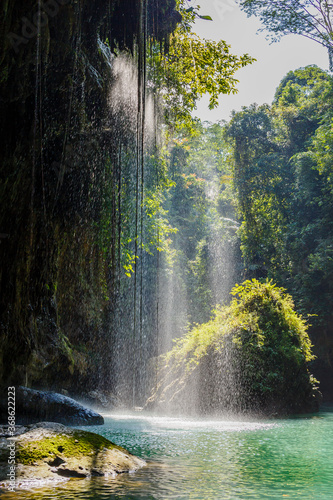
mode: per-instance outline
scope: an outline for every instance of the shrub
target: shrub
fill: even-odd
[[[210,322],[200,325],[196,325],[182,338],[176,341],[172,350],[161,358],[158,376],[159,381],[148,401],[148,406],[161,407],[165,410],[206,413],[223,412],[256,412],[266,414],[281,414],[316,410],[318,406],[318,395],[317,382],[309,372],[309,364],[313,358],[305,320],[295,312],[291,296],[285,293],[284,289],[276,287],[271,281],[261,282],[254,280],[235,286],[231,292],[234,297],[229,306],[219,307]]]

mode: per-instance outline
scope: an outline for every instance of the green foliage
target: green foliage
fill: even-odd
[[[177,229],[171,226],[167,218],[168,211],[163,208],[164,197],[162,192],[146,192],[144,202],[145,240],[143,243],[143,249],[152,255],[155,250],[159,252],[164,251],[168,251],[171,235],[177,232]]]
[[[269,30],[273,41],[279,40],[281,36],[291,34],[298,34],[311,39],[321,44],[331,52],[333,47],[332,38],[332,12],[331,3],[326,0],[301,0],[297,1],[291,0],[272,0],[268,2],[264,0],[240,0],[240,7],[249,15],[254,15],[259,17],[264,26],[261,31],[265,29]]]
[[[182,154],[184,150],[177,145],[172,156],[174,162],[172,166],[173,176],[173,185],[170,190],[164,206],[168,213],[168,219],[176,231],[167,242],[169,248],[162,260],[165,279],[164,286],[166,290],[176,282],[178,290],[175,299],[173,311],[174,317],[179,317],[180,323],[175,328],[174,334],[188,321],[207,319],[206,315],[212,305],[207,303],[210,294],[208,280],[208,262],[203,262],[198,254],[202,254],[200,247],[207,233],[209,225],[208,219],[209,201],[206,196],[206,180],[193,173],[187,173],[187,156]],[[185,309],[187,303],[188,310]]]
[[[177,5],[183,17],[183,21],[171,35],[168,52],[162,53],[156,45],[152,47],[150,57],[148,61],[148,76],[156,92],[162,96],[164,111],[169,127],[184,128],[193,132],[194,123],[190,113],[195,109],[197,100],[208,92],[210,98],[209,107],[212,109],[218,105],[218,98],[220,94],[237,93],[236,85],[239,81],[233,76],[237,70],[255,61],[255,59],[246,54],[239,57],[230,53],[230,47],[223,39],[217,42],[199,38],[191,29],[196,16],[207,20],[209,16],[202,16],[198,14],[198,8],[185,8],[181,0]]]
[[[322,176],[327,180],[328,184],[327,188],[329,188],[332,192],[332,185],[333,181],[332,176],[332,168],[333,146],[333,118],[331,118],[329,123],[325,124],[318,128],[314,137],[312,141],[312,149],[314,153],[314,157],[316,161],[318,173]]]
[[[189,284],[191,303],[193,310],[196,312],[195,317],[195,321],[205,321],[210,315],[213,302],[213,295],[210,277],[210,259],[211,257],[209,247],[206,239],[201,239],[196,246],[196,254],[194,259],[188,261],[189,276],[188,279]]]
[[[263,345],[296,359],[297,365],[303,362],[308,362],[314,359],[311,350],[311,343],[307,333],[306,321],[295,312],[291,296],[287,294],[283,288],[279,288],[270,281],[262,282],[254,279],[246,281],[240,285],[235,285],[231,292],[234,298],[229,306],[221,307],[215,311],[215,315],[208,323],[197,325],[182,338],[176,341],[174,349],[165,356],[167,362],[172,360],[183,361],[189,365],[199,361],[201,357],[207,354],[208,348],[212,345],[218,349],[223,345],[226,336],[231,336],[232,340],[239,349],[255,347],[259,349],[258,356]]]
[[[218,395],[219,387],[225,385],[237,394],[237,401],[232,400],[232,394],[223,392],[222,387],[217,400],[217,406],[209,410],[248,409],[266,412],[275,411],[293,411],[312,407],[312,402],[316,382],[308,371],[308,363],[313,360],[306,322],[295,312],[292,298],[270,281],[260,282],[254,279],[235,286],[231,292],[234,297],[230,305],[218,308],[215,312],[215,316],[207,323],[195,326],[183,337],[176,342],[172,350],[164,356],[162,375],[155,398],[162,400],[173,399],[178,391],[188,391],[192,380],[200,373],[197,385],[205,384],[205,390],[209,390]],[[206,380],[204,373],[205,369],[198,372],[201,366],[214,366],[212,380]],[[174,384],[167,385],[174,378]]]
[[[222,125],[196,122],[193,136],[178,133],[172,144],[169,174],[173,181],[163,206],[168,212],[168,219],[173,227],[177,229],[177,233],[170,236],[171,240],[168,252],[162,258],[166,278],[165,289],[169,289],[171,279],[178,282],[176,294],[183,296],[184,304],[178,297],[173,309],[175,317],[187,318],[180,323],[182,327],[188,323],[208,321],[213,305],[225,300],[228,296],[231,287],[234,283],[234,269],[230,262],[239,243],[235,234],[238,225],[235,220],[235,196],[232,190],[232,179],[231,167],[229,162],[230,148],[225,142]],[[175,337],[179,331],[179,326],[173,328]],[[182,306],[182,311],[177,312]]]
[[[245,281],[241,286],[236,285],[231,293],[237,298],[232,303],[231,308],[236,317],[242,318],[243,329],[234,340],[243,344],[244,334],[255,335],[248,344],[260,347],[265,346],[271,348],[266,352],[271,357],[270,349],[274,350],[295,361],[298,367],[303,361],[308,362],[314,359],[311,350],[311,344],[307,333],[306,323],[294,310],[294,304],[290,295],[286,294],[284,288],[279,288],[270,281],[262,283],[254,279]],[[269,362],[268,367],[272,368]]]
[[[326,324],[332,312],[332,292],[333,278],[331,261],[332,235],[332,142],[332,78],[314,65],[287,74],[277,89],[273,106],[260,107],[252,106],[234,115],[226,130],[226,136],[231,141],[233,152],[234,183],[237,193],[239,214],[242,220],[241,230],[242,250],[248,277],[262,277],[267,275],[288,288],[296,301],[298,309],[305,313],[318,314],[312,322]]]
[[[275,140],[276,133],[273,125],[271,112],[267,105],[258,107],[253,105],[234,115],[225,129],[226,138],[230,140],[233,148],[233,181],[237,196],[238,213],[242,221],[240,232],[242,243],[241,247],[246,266],[252,276],[263,276],[268,263],[277,260],[286,221],[288,206],[286,199],[288,187],[286,180],[289,174],[289,170],[286,160],[279,150]]]
[[[170,51],[165,62],[168,83],[172,83],[173,90],[179,91],[181,98],[182,111],[194,109],[195,101],[205,93],[209,93],[210,97],[209,108],[217,107],[219,94],[236,93],[235,83],[238,81],[233,76],[236,70],[254,61],[247,55],[239,57],[230,54],[230,47],[225,42],[221,40],[217,42],[209,40],[202,40],[196,35],[192,33],[186,35],[178,31],[173,36]]]
[[[332,82],[328,74],[316,66],[308,66],[308,67],[289,72],[279,85],[276,92],[272,110],[274,118],[274,123],[277,134],[277,139],[279,143],[286,151],[289,156],[304,150],[309,144],[308,142],[322,120],[329,113],[332,93]]]
[[[155,252],[167,251],[171,234],[175,232],[167,220],[167,211],[163,208],[166,192],[174,185],[166,176],[166,163],[165,152],[162,148],[161,151],[156,151],[145,159],[145,167],[148,171],[147,179],[143,191],[143,199],[139,208],[142,221],[142,235],[135,234],[135,227],[133,215],[137,209],[133,189],[136,193],[135,181],[130,172],[133,167],[133,158],[126,156],[121,166],[114,164],[108,159],[105,166],[104,181],[102,196],[102,204],[99,221],[96,225],[98,229],[98,245],[104,256],[110,268],[116,265],[115,260],[120,257],[120,264],[126,276],[130,278],[135,271],[136,262],[139,258],[139,245],[144,252],[151,255]],[[134,247],[135,238],[139,241],[139,235],[141,240],[137,245],[137,254],[135,254]],[[116,172],[121,168],[123,172]]]

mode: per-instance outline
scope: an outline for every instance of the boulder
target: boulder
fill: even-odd
[[[16,424],[23,424],[21,425],[36,423],[42,421],[58,422],[67,425],[103,425],[104,421],[103,417],[91,409],[85,407],[73,399],[64,395],[53,392],[35,390],[21,386],[15,388],[15,416]],[[7,394],[0,400],[0,423],[8,423]]]
[[[9,487],[9,454],[12,450],[15,461],[15,488],[34,485],[51,481],[56,482],[70,478],[113,477],[120,473],[134,471],[146,465],[143,460],[134,456],[124,449],[111,442],[107,439],[97,434],[67,427],[61,424],[49,422],[42,422],[26,426],[16,426],[15,435],[11,436],[10,429],[6,426],[0,428],[0,486]]]

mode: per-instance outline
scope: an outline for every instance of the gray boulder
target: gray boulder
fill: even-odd
[[[15,389],[15,420],[16,424],[21,425],[36,423],[42,421],[56,422],[66,425],[103,425],[104,421],[103,417],[91,409],[85,407],[73,399],[58,393],[36,390],[20,386]],[[0,402],[0,423],[8,423],[8,418],[7,399],[5,395]]]

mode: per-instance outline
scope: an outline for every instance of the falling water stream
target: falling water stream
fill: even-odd
[[[122,498],[128,500],[168,500],[172,499],[185,500],[235,500],[294,499],[309,500],[331,500],[333,495],[333,408],[327,407],[317,414],[277,420],[225,419],[188,419],[150,416],[141,413],[131,414],[114,414],[106,416],[104,425],[90,429],[101,434],[146,460],[148,465],[135,473],[119,475],[116,479],[71,480],[56,487],[45,487],[29,491],[25,490],[15,494],[15,499],[44,500],[64,499],[97,500],[113,500]],[[2,498],[14,498],[9,494],[4,494]]]
[[[333,499],[333,408],[327,407],[317,414],[286,419],[267,420],[243,419],[190,419],[155,416],[141,412],[105,415],[105,424],[87,429],[100,434],[145,460],[147,465],[138,471],[111,479],[72,479],[57,484],[31,485],[14,492],[0,491],[1,500],[11,499],[44,500],[104,500],[194,499],[199,500],[248,499],[329,500]],[[134,265],[133,278],[114,292],[112,335],[112,380],[115,391],[133,406],[143,401],[150,371],[144,369],[153,353],[168,348],[179,325],[187,323],[186,292],[183,297],[178,293],[179,283],[174,275],[159,287],[159,257],[156,255],[156,302],[153,315],[148,310],[150,303],[145,304],[143,292],[151,286],[149,267],[145,268],[142,248],[146,237],[143,222],[146,181],[149,171],[148,158],[151,162],[157,138],[158,121],[154,98],[146,92],[147,4],[145,0],[141,4],[136,66],[127,55],[112,56],[109,47],[98,39],[99,50],[112,74],[109,101],[110,115],[102,131],[107,139],[111,136],[110,155],[113,214],[117,216],[110,219],[113,242],[112,253],[118,251],[118,276],[122,270],[120,254],[127,241],[128,265]],[[31,220],[35,220],[35,184],[39,157],[42,174],[42,198],[45,212],[42,127],[42,71],[40,19],[36,41],[36,70],[35,74],[32,178],[31,199]],[[228,270],[233,262],[232,244],[222,246],[217,229],[208,245],[213,262],[211,275],[214,301],[222,302],[229,290],[232,277]],[[71,113],[81,111],[74,109],[74,85],[69,93],[68,120],[63,140],[63,152],[76,149],[68,143]],[[145,335],[144,330],[153,332],[156,325],[160,336],[155,351],[151,346],[151,338]],[[83,59],[98,88],[100,75],[90,62]],[[73,82],[79,77],[79,50],[75,50]],[[225,225],[218,230],[234,232],[236,222],[225,217]],[[174,313],[176,301],[183,314],[178,321]],[[56,187],[56,198],[63,179],[63,171]],[[35,226],[31,223],[31,247],[34,238]],[[81,43],[81,25],[77,37],[77,48]],[[112,266],[116,269],[116,255],[111,255]],[[85,89],[83,79],[82,96]],[[166,291],[161,298],[163,287]]]

